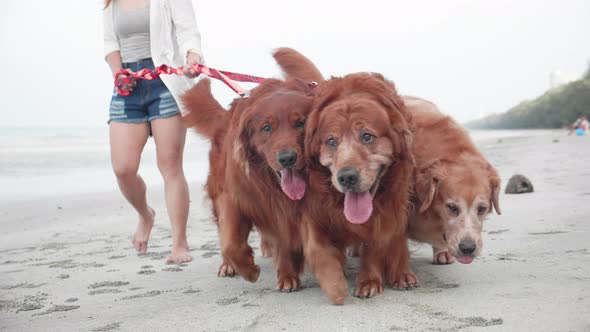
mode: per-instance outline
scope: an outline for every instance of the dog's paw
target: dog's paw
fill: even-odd
[[[296,276],[279,276],[277,282],[277,290],[283,292],[290,292],[295,291],[299,288],[300,284],[300,279]]]
[[[239,270],[238,273],[246,280],[250,282],[256,282],[260,274],[260,270],[259,266],[255,264],[251,264],[244,267]]]
[[[232,263],[224,262],[220,265],[218,272],[218,277],[232,277],[236,276],[236,272],[235,268],[230,264]]]
[[[444,265],[453,263],[455,261],[455,257],[451,255],[452,254],[448,251],[442,251],[444,252],[440,252],[433,254],[433,264],[438,265]]]
[[[365,281],[358,282],[353,296],[360,298],[369,298],[383,293],[383,282],[376,280],[363,280]]]
[[[332,284],[328,287],[323,287],[324,291],[330,300],[332,304],[337,305],[342,305],[344,302],[348,294],[348,287],[346,282],[340,282]]]
[[[407,290],[412,289],[418,286],[418,280],[414,273],[410,271],[406,271],[408,272],[403,272],[396,275],[394,279],[395,280],[390,281],[391,286],[396,289],[401,290]]]

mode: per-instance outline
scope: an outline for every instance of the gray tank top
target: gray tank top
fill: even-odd
[[[119,40],[121,57],[123,62],[135,62],[142,59],[151,58],[150,35],[150,8],[149,4],[143,8],[131,10],[125,10],[116,5],[116,0],[113,5],[114,15],[114,28]]]

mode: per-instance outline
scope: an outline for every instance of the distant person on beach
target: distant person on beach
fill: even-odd
[[[574,122],[570,128],[568,135],[570,135],[579,129],[585,132],[589,129],[590,125],[590,122],[588,121],[586,116],[581,116]]]
[[[587,120],[586,116],[582,116],[582,120],[580,126],[578,127],[585,131],[587,131],[590,125],[589,121]]]
[[[134,71],[166,64],[176,67],[185,65],[185,76],[167,75],[152,81],[133,81],[121,88],[132,93],[128,96],[122,96],[114,92],[111,100],[109,113],[110,141],[112,165],[120,190],[139,215],[139,222],[132,240],[135,249],[140,253],[145,253],[156,213],[148,204],[146,198],[146,185],[138,173],[141,154],[149,136],[153,136],[157,151],[157,163],[165,184],[165,198],[172,229],[173,240],[171,253],[167,258],[168,262],[182,263],[191,260],[186,234],[186,230],[189,208],[189,192],[182,165],[186,131],[181,121],[182,106],[178,97],[193,85],[193,79],[198,75],[190,66],[202,63],[201,41],[191,0],[105,0],[104,17],[104,36],[105,58],[114,76],[122,68]]]

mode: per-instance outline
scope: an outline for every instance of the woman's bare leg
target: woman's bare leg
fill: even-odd
[[[124,196],[139,214],[139,222],[135,233],[132,239],[132,242],[136,250],[140,253],[145,253],[147,250],[147,245],[154,220],[155,214],[154,210],[147,205],[146,194],[146,187],[144,181],[137,173],[140,161],[142,151],[147,140],[149,129],[147,123],[124,123],[112,121],[110,124],[110,136],[111,158],[112,165],[120,190]]]
[[[163,177],[165,185],[165,194],[168,213],[171,223],[173,235],[172,254],[167,258],[167,262],[173,262],[177,263],[186,262],[192,260],[189,252],[189,248],[186,236],[186,230],[189,208],[189,192],[187,182],[183,170],[183,153],[186,134],[186,130],[181,121],[180,114],[172,117],[156,119],[151,122],[153,135],[156,143],[158,167]]]

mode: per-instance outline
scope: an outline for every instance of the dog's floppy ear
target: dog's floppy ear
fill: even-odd
[[[382,89],[383,93],[380,96],[380,100],[382,104],[389,108],[393,108],[399,112],[405,111],[404,109],[405,107],[404,102],[400,95],[398,94],[396,86],[393,82],[386,79],[381,75],[376,76],[382,81],[384,85]],[[410,119],[406,119],[407,121]]]
[[[304,151],[306,158],[307,164],[313,164],[316,156],[319,154],[320,146],[319,138],[317,136],[317,130],[319,123],[319,118],[320,110],[316,109],[311,111],[305,123]]]
[[[399,140],[396,140],[396,151],[398,151],[398,156],[400,160],[408,162],[410,165],[415,166],[415,162],[412,150],[413,148],[413,135],[411,131],[406,129],[401,131],[395,130],[398,134]]]
[[[307,162],[311,165],[318,160],[315,158],[319,153],[321,145],[320,139],[317,135],[317,129],[319,125],[320,117],[322,111],[339,96],[341,92],[341,88],[330,87],[329,89],[318,87],[314,89],[314,94],[317,94],[313,101],[312,108],[306,121],[305,128],[304,148]],[[340,82],[341,80],[335,77],[332,82]]]
[[[396,144],[396,150],[399,151],[399,155],[402,160],[408,161],[413,165],[415,165],[412,151],[413,145],[413,135],[410,127],[411,121],[411,113],[407,110],[403,100],[399,95],[393,82],[386,80],[381,74],[373,74],[373,76],[379,79],[379,87],[375,87],[373,91],[382,105],[388,109],[388,115],[391,127],[398,135],[402,140]]]
[[[250,155],[249,140],[251,135],[250,128],[250,121],[245,110],[242,113],[236,133],[236,138],[234,144],[233,153],[233,157],[244,169],[247,175],[249,174],[248,159],[249,161]]]
[[[414,166],[415,162],[413,154],[413,134],[408,117],[405,113],[409,113],[404,109],[398,111],[395,107],[389,111],[390,129],[397,134],[398,139],[394,139],[396,150],[400,159],[408,162]]]
[[[416,188],[415,186],[416,195],[421,204],[419,209],[419,213],[422,213],[428,209],[431,205],[436,195],[441,178],[441,174],[439,174],[438,169],[440,165],[440,161],[436,160],[430,164],[426,169],[416,170]]]
[[[501,188],[500,189],[501,183],[501,181],[495,169],[489,164],[488,163],[487,169],[490,174],[489,178],[492,191],[491,200],[495,210],[498,215],[501,215],[501,211],[499,203],[499,195]]]

